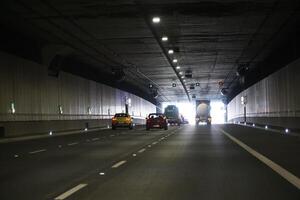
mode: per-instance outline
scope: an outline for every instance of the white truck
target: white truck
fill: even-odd
[[[211,109],[210,105],[210,101],[208,100],[196,100],[196,125],[199,125],[200,122],[204,122],[208,125],[211,125],[211,121],[210,110]]]

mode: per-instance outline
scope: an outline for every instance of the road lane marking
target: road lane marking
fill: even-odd
[[[92,141],[100,140],[99,139],[99,138],[93,138]]]
[[[40,149],[38,150],[37,150],[29,152],[29,154],[34,154],[46,151],[46,149]]]
[[[148,145],[149,148],[151,148],[151,145]]]
[[[63,200],[70,196],[81,189],[87,186],[87,184],[80,184],[76,186],[62,194],[55,198],[55,200]]]
[[[79,144],[77,143],[79,142],[75,142],[73,143],[69,143],[68,146],[71,146]]]
[[[104,176],[105,174],[105,172],[100,172],[99,175]]]
[[[142,153],[147,149],[144,148],[142,150],[141,148],[138,152],[138,153]]]
[[[120,161],[112,166],[111,168],[117,168],[122,165],[126,163],[128,161],[124,160],[122,161]]]
[[[300,189],[300,179],[296,176],[285,169],[276,163],[256,151],[228,133],[222,129],[220,129],[221,132],[230,139],[244,149],[249,153],[265,164],[277,173],[299,189]]]
[[[157,143],[158,142],[153,142],[152,145],[156,145]]]
[[[137,154],[132,154],[133,157],[137,156],[135,155]]]
[[[15,154],[14,156],[15,158],[19,157],[19,155]]]

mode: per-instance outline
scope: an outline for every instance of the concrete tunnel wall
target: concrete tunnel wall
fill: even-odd
[[[241,96],[247,96],[246,113],[247,122],[259,124],[283,127],[293,129],[300,129],[300,94],[299,90],[300,82],[300,58],[290,64],[247,89],[235,97],[228,105],[228,120],[232,122],[237,121],[244,122],[244,109],[241,103]]]
[[[59,131],[84,129],[87,125],[91,128],[101,127],[109,125],[111,116],[117,112],[124,112],[125,108],[125,97],[131,98],[131,107],[129,107],[129,114],[133,115],[137,123],[143,123],[147,114],[156,110],[156,106],[149,102],[139,97],[124,91],[117,89],[67,73],[61,72],[58,77],[54,77],[48,76],[48,71],[47,67],[15,56],[0,52],[0,132],[3,136],[7,137],[30,134],[47,133],[50,131]],[[14,103],[15,113],[12,112],[12,105]],[[59,113],[59,106],[61,106],[63,113]]]

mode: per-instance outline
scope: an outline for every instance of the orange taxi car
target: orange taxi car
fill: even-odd
[[[129,129],[133,129],[133,121],[132,117],[128,114],[124,113],[116,113],[112,119],[112,129],[114,130],[118,127],[128,127]]]

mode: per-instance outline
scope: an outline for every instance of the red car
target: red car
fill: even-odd
[[[146,130],[150,130],[150,128],[164,128],[166,131],[168,128],[168,123],[166,117],[165,118],[164,114],[160,113],[151,113],[146,119]]]

